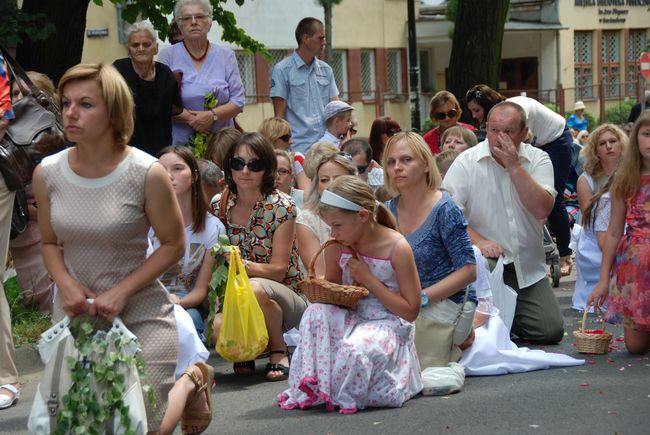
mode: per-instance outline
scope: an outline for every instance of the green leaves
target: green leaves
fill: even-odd
[[[111,416],[117,414],[126,433],[136,433],[130,422],[129,408],[125,405],[123,397],[126,390],[127,372],[135,365],[142,384],[142,389],[151,404],[155,405],[155,396],[150,386],[144,384],[144,362],[138,349],[133,356],[136,343],[124,339],[116,333],[100,331],[93,333],[93,325],[87,320],[74,319],[72,328],[78,333],[75,342],[79,355],[78,359],[68,356],[65,361],[71,369],[73,384],[62,400],[63,406],[57,418],[56,434],[97,434],[104,432],[107,424],[112,425]]]
[[[213,267],[211,279],[209,285],[208,301],[210,310],[207,322],[206,335],[206,339],[209,341],[213,334],[213,323],[216,312],[220,311],[222,306],[228,275],[228,268],[225,264],[225,257],[222,255],[230,250],[230,241],[227,234],[221,234],[212,250],[212,254],[215,259]]]

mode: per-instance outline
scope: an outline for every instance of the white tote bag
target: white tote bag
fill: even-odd
[[[500,256],[494,268],[490,273],[488,278],[489,280],[493,297],[493,304],[499,311],[499,315],[510,332],[514,318],[517,300],[517,293],[510,287],[505,284],[503,279],[504,263],[504,257]]]
[[[72,375],[71,370],[66,361],[66,357],[79,358],[74,338],[69,330],[70,320],[68,316],[43,333],[39,339],[38,350],[45,367],[42,379],[37,388],[28,421],[28,430],[33,434],[43,435],[53,433],[56,427],[57,417],[63,406],[63,399],[72,385]],[[145,405],[139,375],[136,367],[133,365],[128,367],[119,367],[119,371],[125,375],[125,388],[122,398],[124,404],[129,410],[130,425],[137,435],[148,433]],[[109,341],[109,349],[113,346],[116,335],[122,337],[122,344],[120,351],[127,356],[135,356],[140,350],[136,336],[127,329],[121,319],[117,318],[113,322],[112,328],[108,331],[99,331],[95,333],[91,340],[93,347],[103,341]],[[119,413],[116,412],[112,419],[112,427],[99,431],[103,433],[125,434],[127,428],[123,427]],[[97,389],[103,389],[95,383],[91,382]]]

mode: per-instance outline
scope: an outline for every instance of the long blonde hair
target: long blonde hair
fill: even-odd
[[[356,176],[348,175],[344,175],[335,179],[327,189],[332,192],[368,210],[371,214],[376,222],[391,229],[398,231],[397,223],[394,217],[388,208],[382,203],[376,201],[373,191],[368,184]],[[321,203],[319,203],[317,209],[319,214],[326,210],[330,210],[334,209],[346,213],[357,213]]]
[[[601,161],[597,153],[599,139],[604,133],[609,132],[613,134],[621,144],[622,151],[624,152],[628,142],[627,137],[623,131],[620,128],[613,124],[603,124],[593,131],[589,136],[587,143],[581,151],[580,153],[584,159],[583,168],[586,173],[595,178],[606,175]]]
[[[615,174],[611,189],[612,195],[622,200],[626,200],[637,195],[640,189],[640,179],[643,163],[639,150],[638,135],[641,128],[650,125],[650,111],[645,111],[637,120],[632,129],[629,145],[624,151],[622,160]]]

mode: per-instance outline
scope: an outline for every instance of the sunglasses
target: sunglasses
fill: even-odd
[[[456,110],[452,109],[447,112],[439,112],[435,114],[435,118],[438,120],[443,120],[447,118],[453,118],[457,117],[458,113]]]
[[[279,139],[285,142],[287,142],[291,139],[292,135],[290,134],[286,134],[284,135],[279,137]]]
[[[366,166],[357,166],[358,173],[361,174],[365,173],[365,172],[368,168],[369,165],[364,165]]]
[[[248,161],[244,161],[243,159],[235,157],[230,158],[230,165],[233,171],[242,171],[247,166],[249,170],[253,172],[260,172],[264,170],[265,166],[261,159],[253,159]]]

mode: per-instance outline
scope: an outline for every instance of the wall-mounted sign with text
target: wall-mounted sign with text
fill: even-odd
[[[577,7],[598,7],[599,24],[621,24],[625,23],[631,7],[646,7],[650,6],[650,0],[574,0],[574,5]]]
[[[98,38],[107,37],[109,33],[109,29],[107,28],[100,28],[96,29],[87,29],[87,30],[86,34],[88,38]]]

